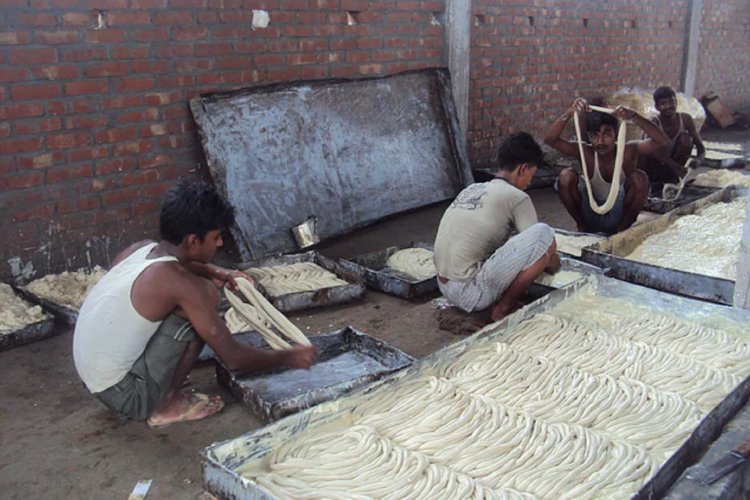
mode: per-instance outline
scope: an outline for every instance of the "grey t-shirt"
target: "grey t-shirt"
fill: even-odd
[[[443,216],[440,223],[434,247],[434,260],[439,275],[454,280],[470,280],[477,272],[479,265],[507,241],[514,231],[521,232],[537,222],[537,215],[529,196],[524,192],[502,179],[495,179],[489,182],[473,184],[462,190]]]

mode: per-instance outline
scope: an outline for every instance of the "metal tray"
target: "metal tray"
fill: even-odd
[[[558,228],[553,228],[555,233],[571,236],[590,237],[598,237],[602,239],[602,240],[606,238],[605,236],[591,233],[585,233],[573,231],[566,230]],[[558,247],[558,252],[561,256],[569,258],[577,259],[581,259],[581,254],[569,253],[562,251]]]
[[[625,256],[632,252],[646,237],[661,232],[674,220],[684,215],[692,214],[705,207],[718,202],[730,201],[740,196],[745,196],[746,190],[730,186],[701,199],[678,208],[651,221],[632,227],[601,242],[583,249],[583,260],[597,266],[611,269],[609,275],[613,277],[652,288],[682,295],[730,305],[733,303],[734,281],[722,278],[713,277],[629,260]]]
[[[41,297],[30,291],[24,286],[12,285],[17,294],[28,301],[41,306],[46,311],[52,314],[63,323],[68,326],[74,326],[77,320],[78,314],[78,309],[65,305],[56,303]]]
[[[724,153],[736,154],[738,158],[730,158],[721,160],[705,158],[699,162],[701,166],[717,169],[744,168],[747,158],[744,152],[742,153],[734,151],[717,151]]]
[[[15,330],[0,330],[0,351],[6,350],[47,338],[53,335],[54,331],[54,317],[45,313],[45,318],[38,322],[27,325],[25,327]]]
[[[432,245],[413,242],[401,245],[388,247],[385,249],[360,255],[347,259],[343,259],[339,261],[342,267],[350,270],[363,278],[367,286],[385,293],[404,298],[409,299],[432,292],[438,288],[436,277],[420,280],[386,267],[386,261],[396,251],[408,248],[422,248],[433,251]]]
[[[567,257],[561,257],[561,267],[560,271],[569,271],[581,273],[585,277],[591,275],[598,275],[605,274],[605,270],[593,265],[589,264]],[[563,287],[559,287],[551,285],[547,285],[539,282],[534,282],[527,290],[525,294],[528,298],[536,299],[546,295],[553,291]]]
[[[493,330],[482,331],[418,361],[408,368],[352,393],[348,397],[322,404],[236,438],[213,444],[201,452],[204,488],[223,498],[243,499],[254,498],[273,498],[269,493],[252,480],[242,476],[238,471],[262,467],[265,459],[274,449],[308,428],[346,419],[355,408],[371,393],[389,390],[389,386],[404,383],[423,372],[431,370],[438,362],[454,358],[474,346],[495,340],[509,327],[523,320],[548,310],[579,293],[592,293],[679,316],[684,320],[699,323],[716,328],[732,328],[742,331],[750,321],[750,312],[680,297],[598,275],[594,275],[555,291],[502,320]],[[750,394],[750,376],[729,394],[715,409],[708,413],[686,441],[634,497],[640,499],[656,498],[664,494],[689,464],[694,463],[721,431],[723,427],[746,402]]]
[[[336,331],[310,337],[310,341],[318,350],[318,360],[309,370],[289,369],[260,373],[231,372],[217,359],[217,380],[228,387],[241,402],[263,421],[270,422],[349,393],[355,389],[409,366],[414,362],[414,358],[380,340],[369,336],[349,326]],[[267,346],[257,332],[242,333],[239,341],[257,347]]]
[[[643,209],[655,213],[664,214],[674,209],[705,197],[719,190],[719,188],[715,188],[687,185],[684,188],[679,199],[672,201],[667,201],[657,197],[648,197]],[[658,185],[651,191],[661,196],[662,185]]]
[[[323,268],[335,274],[350,284],[310,291],[293,293],[274,297],[267,294],[269,300],[279,311],[288,312],[323,306],[348,302],[363,295],[365,291],[365,286],[360,276],[336,262],[314,251],[309,251],[304,253],[288,255],[282,255],[264,258],[241,263],[236,267],[243,270],[254,267],[268,267],[280,265],[288,265],[301,262],[313,262]]]

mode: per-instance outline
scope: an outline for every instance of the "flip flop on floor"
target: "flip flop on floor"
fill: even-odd
[[[208,395],[200,393],[193,393],[189,395],[190,399],[190,403],[187,409],[182,414],[171,417],[163,418],[154,418],[153,416],[147,419],[147,425],[152,428],[157,428],[166,426],[175,423],[199,420],[208,417],[217,413],[223,408],[224,404],[223,400],[218,396],[209,397]]]

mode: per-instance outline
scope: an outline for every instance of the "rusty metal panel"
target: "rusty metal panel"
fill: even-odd
[[[264,459],[277,447],[309,428],[332,423],[346,418],[367,394],[388,389],[389,386],[405,383],[443,361],[455,358],[476,345],[497,340],[507,329],[524,320],[544,312],[579,294],[594,294],[635,304],[680,317],[685,321],[696,322],[712,328],[725,328],[729,323],[738,331],[750,321],[750,312],[668,294],[599,275],[592,275],[587,278],[555,291],[500,321],[492,330],[482,331],[416,362],[412,366],[355,391],[346,397],[324,403],[233,439],[211,445],[201,452],[204,486],[207,490],[224,498],[242,499],[273,498],[259,485],[239,472],[263,469]],[[702,454],[723,428],[747,401],[750,394],[750,377],[746,377],[713,411],[706,415],[688,439],[667,461],[633,498],[642,499],[659,498],[664,494],[686,468]]]
[[[386,261],[396,251],[408,248],[422,248],[433,251],[433,247],[427,244],[411,242],[407,244],[392,246],[385,249],[360,255],[347,259],[340,259],[341,266],[361,276],[369,287],[388,294],[409,299],[435,291],[438,287],[436,277],[420,280],[386,267]]]
[[[253,259],[275,252],[286,253],[298,249],[289,230],[314,214],[319,220],[318,234],[323,239],[346,233],[387,216],[451,198],[473,181],[458,125],[447,70],[429,69],[380,78],[299,82],[250,88],[234,92],[204,95],[192,99],[190,105],[199,129],[208,165],[215,182],[237,209],[237,223],[232,232],[244,259]]]
[[[745,196],[743,189],[730,186],[698,200],[678,208],[651,221],[637,225],[614,235],[601,242],[583,249],[582,260],[597,266],[610,269],[608,275],[627,281],[660,290],[729,305],[733,304],[734,281],[722,278],[713,277],[629,260],[626,256],[632,252],[646,237],[661,232],[674,220],[684,215],[692,214],[713,203],[729,201],[740,196]]]
[[[365,286],[360,276],[336,262],[315,251],[309,251],[304,253],[269,257],[241,263],[237,267],[242,270],[254,267],[268,267],[293,264],[301,262],[312,262],[331,272],[350,284],[304,292],[291,293],[275,297],[268,296],[268,300],[280,311],[288,312],[348,302],[362,296],[365,292]],[[262,284],[257,287],[263,292]]]

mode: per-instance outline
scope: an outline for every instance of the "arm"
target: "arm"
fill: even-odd
[[[698,156],[701,160],[705,157],[706,150],[700,135],[691,116],[687,114],[682,114],[685,121],[685,125],[688,132],[691,136],[695,144],[697,150]]]
[[[560,137],[568,122],[575,112],[582,112],[586,110],[588,105],[585,99],[581,98],[577,98],[567,110],[555,120],[547,132],[544,138],[545,143],[568,156],[577,156],[579,152],[577,144],[566,140]]]
[[[227,283],[231,290],[237,290],[237,284],[235,278],[240,277],[244,278],[253,283],[255,282],[253,278],[247,274],[241,271],[228,269],[212,264],[193,261],[185,265],[193,274],[212,281],[216,285],[220,287]]]
[[[230,370],[250,370],[257,371],[280,367],[285,365],[294,368],[308,368],[313,363],[317,350],[310,346],[296,346],[291,349],[274,351],[254,348],[240,343],[233,338],[226,325],[217,312],[215,306],[218,302],[218,290],[208,282],[185,272],[169,287],[174,295],[173,299],[178,307],[183,311],[199,336],[214,350]]]
[[[633,110],[623,106],[618,106],[613,112],[614,116],[621,120],[630,120],[642,129],[648,137],[647,139],[630,143],[636,146],[637,155],[647,155],[656,151],[660,148],[668,144],[669,140],[665,133],[656,125]]]

